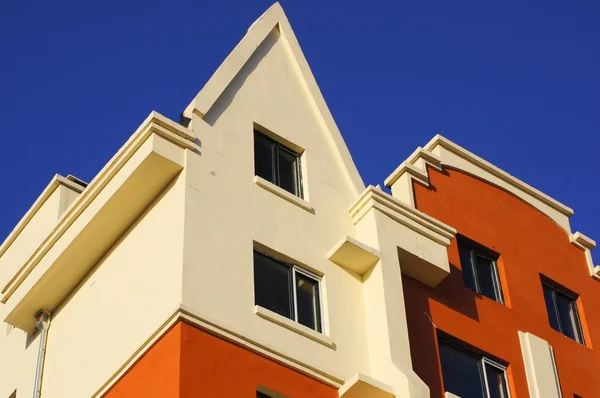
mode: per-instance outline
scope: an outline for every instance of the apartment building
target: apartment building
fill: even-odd
[[[385,182],[392,192],[364,184],[322,96],[283,10],[275,3],[254,24],[176,122],[153,111],[91,182],[56,175],[0,247],[0,313],[4,329],[0,336],[0,397],[82,398],[89,397],[425,398],[430,397],[595,397],[600,393],[594,374],[600,359],[591,346],[599,338],[600,318],[594,314],[600,271],[591,261],[592,240],[569,229],[572,210],[439,135],[413,153]]]

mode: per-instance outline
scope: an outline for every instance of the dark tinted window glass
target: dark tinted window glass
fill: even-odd
[[[274,181],[272,150],[273,145],[272,141],[259,132],[255,131],[254,134],[254,143],[255,175],[259,176],[273,183]]]
[[[321,331],[319,308],[319,301],[318,282],[300,273],[296,273],[297,312],[298,322],[306,326],[319,332]]]
[[[493,252],[463,237],[458,238],[459,251],[464,282],[466,286],[487,297],[498,302],[503,303],[503,298],[502,289],[499,278],[497,264]]]
[[[544,282],[542,284],[549,320],[551,327],[565,335],[583,344],[584,342],[576,307],[576,299],[564,292],[560,288]]]
[[[563,330],[563,334],[575,340],[581,341],[578,328],[578,320],[576,314],[575,303],[573,299],[559,292],[556,292],[556,298],[559,312],[560,322],[562,326]]]
[[[270,398],[269,396],[261,392],[258,392],[257,390],[256,397],[259,398]]]
[[[496,267],[495,263],[492,259],[475,254],[475,261],[477,269],[476,272],[479,284],[479,292],[489,298],[500,302],[502,301],[501,297],[498,297],[498,293],[496,289]]]
[[[546,306],[550,324],[552,328],[560,332],[560,328],[557,311],[556,310],[554,298],[554,289],[546,284],[543,284],[543,289]]]
[[[290,294],[291,282],[290,284],[291,274],[291,269],[287,266],[276,261],[256,251],[254,253],[254,271],[255,293],[255,304],[259,305],[288,318],[292,318],[292,308]]]
[[[490,398],[508,398],[508,395],[505,377],[505,372],[498,368],[487,363],[485,366],[488,385],[490,394]]]
[[[295,195],[299,195],[298,189],[299,185],[298,176],[298,159],[297,155],[279,147],[279,186],[289,192]]]
[[[445,390],[463,398],[485,398],[485,389],[482,378],[481,360],[474,356],[447,343],[442,340],[439,341],[440,359]]]
[[[471,289],[477,291],[474,276],[474,271],[472,266],[471,253],[471,248],[462,243],[459,243],[459,251],[462,271],[465,285]]]

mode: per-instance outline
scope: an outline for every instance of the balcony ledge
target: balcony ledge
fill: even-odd
[[[372,378],[361,373],[358,373],[344,383],[344,385],[339,389],[339,398],[395,398],[396,396],[393,387]]]
[[[356,273],[362,275],[378,262],[381,256],[378,251],[360,242],[353,238],[347,236],[340,241],[328,252],[327,257],[336,264],[348,270]]]

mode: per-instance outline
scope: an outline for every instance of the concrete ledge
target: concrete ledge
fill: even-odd
[[[292,320],[278,314],[261,306],[255,305],[255,312],[259,317],[277,324],[321,344],[331,348],[334,346],[334,341],[329,337]]]
[[[574,232],[576,233],[570,235],[570,239],[571,243],[581,249],[586,249],[591,250],[595,248],[596,246],[596,242],[590,238],[580,232]]]
[[[428,184],[428,176],[427,172],[418,168],[409,162],[402,162],[384,181],[384,185],[387,187],[391,187],[403,174],[408,173],[412,177],[423,184],[427,186]]]
[[[418,232],[447,247],[456,234],[456,230],[450,226],[441,222],[430,216],[412,207],[377,188],[369,186],[361,195],[354,204],[349,207],[349,211],[355,226],[369,210],[374,207],[398,222],[417,232]]]
[[[360,242],[353,238],[347,236],[340,241],[327,253],[327,257],[333,262],[342,267],[358,274],[362,275],[370,269],[381,257],[380,253],[376,250]]]
[[[586,257],[586,261],[591,276],[595,279],[600,280],[600,265],[594,265],[591,253],[591,250],[596,247],[596,242],[590,238],[579,232],[570,235],[570,240],[573,245],[580,249],[584,251]]]
[[[396,394],[393,387],[372,378],[361,373],[357,373],[347,381],[344,384],[339,390],[339,398],[395,398]]]
[[[266,180],[259,176],[255,176],[254,181],[256,185],[269,191],[286,200],[291,203],[296,205],[305,210],[312,212],[312,208],[309,202],[297,196],[292,194],[276,185]]]

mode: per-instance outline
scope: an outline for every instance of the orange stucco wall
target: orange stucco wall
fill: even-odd
[[[131,368],[103,397],[107,398],[165,397],[179,397],[180,390],[181,337],[183,324],[179,323],[171,329],[151,348]]]
[[[216,337],[184,322],[180,322],[158,341],[104,397],[109,398],[155,398],[177,397],[182,398],[215,397],[222,398],[255,398],[258,385],[292,398],[338,398],[338,393],[336,389],[243,348]]]
[[[496,187],[457,170],[445,169],[443,173],[429,168],[431,189],[414,183],[416,205],[418,209],[456,228],[458,233],[500,253],[499,268],[506,306],[475,293],[464,285],[456,240],[448,249],[452,272],[440,285],[432,289],[408,277],[403,278],[413,364],[417,373],[430,386],[432,398],[443,397],[442,379],[438,358],[435,328],[424,313],[429,314],[438,329],[508,363],[508,376],[512,398],[529,397],[518,331],[530,332],[546,340],[554,348],[559,376],[564,397],[572,397],[574,393],[584,397],[600,397],[600,352],[591,349],[597,344],[600,348],[600,283],[590,277],[583,251],[570,244],[569,236],[549,218],[523,201]],[[580,295],[578,303],[586,345],[581,345],[551,328],[548,320],[540,278],[540,273]]]
[[[212,335],[206,333],[192,326],[185,324],[183,328],[182,339],[182,398],[208,397],[239,398],[255,398],[257,386],[261,385],[290,398],[337,398],[338,394],[336,389],[306,376],[268,359]]]

